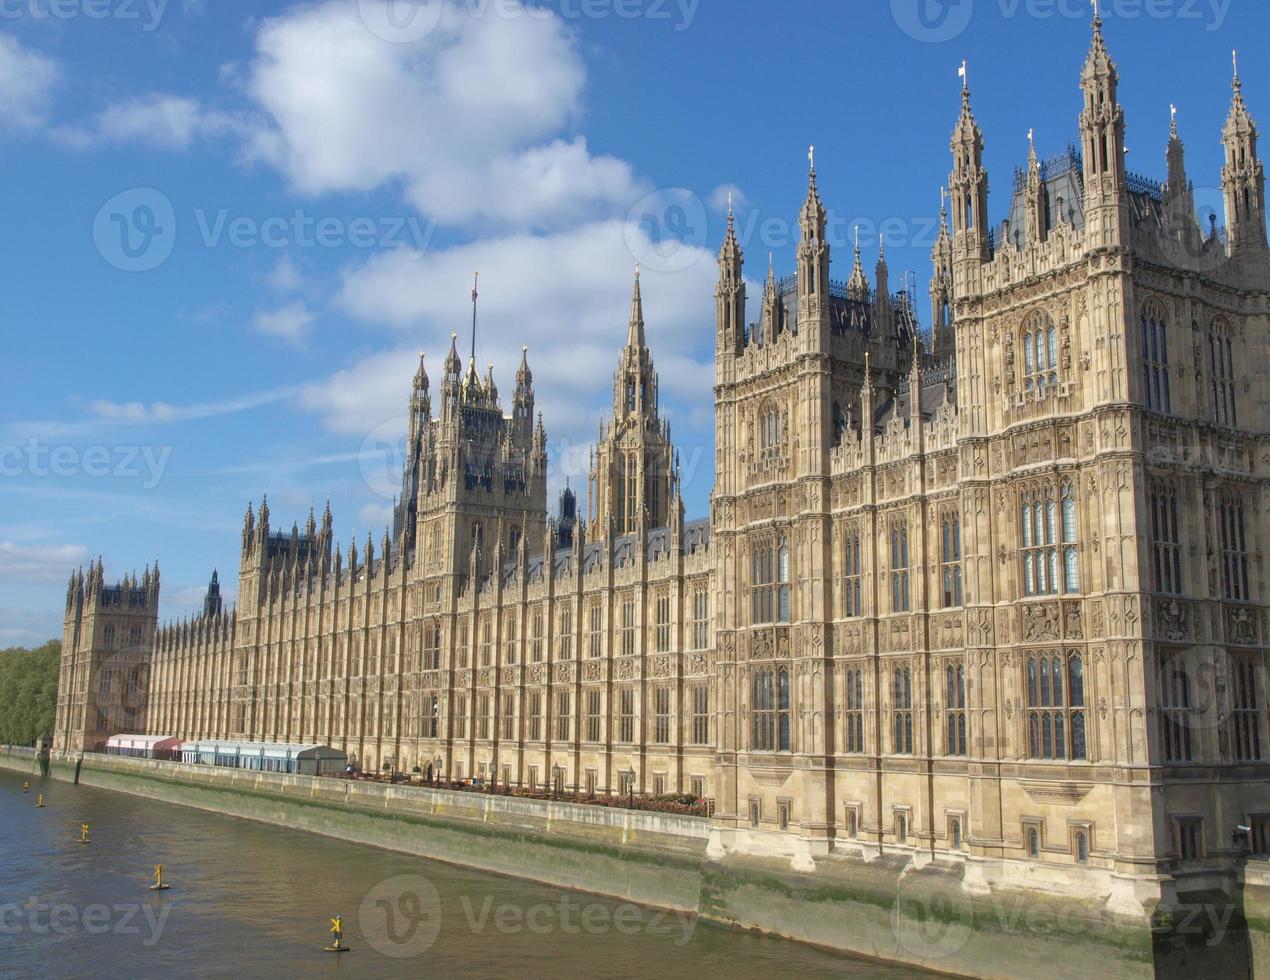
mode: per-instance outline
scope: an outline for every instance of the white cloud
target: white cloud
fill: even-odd
[[[10,35],[0,34],[0,124],[24,129],[37,127],[43,123],[52,98],[53,91],[61,76],[60,67],[55,60],[25,47]]]
[[[441,4],[438,26],[414,43],[393,43],[368,30],[352,0],[330,0],[319,5],[300,7],[262,23],[247,88],[270,122],[256,131],[252,151],[285,172],[302,192],[365,191],[387,184],[402,184],[409,199],[425,212],[450,222],[482,219],[553,228],[592,207],[619,208],[637,198],[640,186],[626,163],[611,157],[592,157],[583,138],[564,139],[561,134],[580,111],[586,67],[562,21],[539,10],[513,17],[492,15],[455,1]]]
[[[303,278],[298,268],[289,255],[283,255],[265,280],[271,288],[280,293],[295,293],[303,284]]]
[[[726,183],[720,185],[713,190],[709,198],[710,207],[716,212],[726,212],[730,205],[734,209],[744,208],[748,201],[748,198],[740,187],[733,183]]]
[[[0,541],[0,580],[22,583],[37,582],[65,582],[74,568],[82,564],[87,555],[87,548],[82,545],[60,545],[21,543],[13,541]]]
[[[491,360],[505,409],[509,404],[522,345],[528,345],[539,410],[544,413],[554,468],[577,473],[603,413],[612,407],[612,374],[627,336],[635,255],[651,257],[652,246],[638,229],[608,220],[549,235],[515,235],[425,254],[396,249],[346,271],[337,302],[355,316],[412,336],[396,348],[370,356],[307,388],[299,399],[300,407],[319,416],[329,430],[367,440],[390,441],[404,432],[406,403],[421,346],[425,351],[435,400],[452,331],[460,333],[459,349],[467,362],[471,269],[481,269],[478,361],[482,374]],[[710,298],[716,271],[712,255],[687,245],[694,258],[683,272],[663,273],[646,265],[641,278],[648,341],[660,376],[663,405],[682,430],[699,421],[687,407],[711,400],[714,308]]]
[[[301,340],[308,328],[314,321],[315,317],[307,308],[303,302],[295,302],[274,310],[258,310],[253,320],[254,326],[260,331],[295,342]]]
[[[79,148],[104,143],[138,143],[160,149],[185,150],[198,138],[246,132],[245,125],[228,113],[207,109],[194,99],[159,93],[154,93],[106,107],[89,125],[59,127],[53,135],[65,144]]]

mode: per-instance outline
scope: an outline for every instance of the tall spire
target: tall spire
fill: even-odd
[[[1223,191],[1225,199],[1227,224],[1232,249],[1237,250],[1249,246],[1265,249],[1267,241],[1264,167],[1258,156],[1258,129],[1244,101],[1236,51],[1232,55],[1233,69],[1233,97],[1230,113],[1223,131],[1225,162],[1223,169]]]
[[[645,331],[640,280],[640,264],[636,263],[627,343],[629,347],[639,349],[646,348]]]
[[[473,286],[471,294],[472,304],[471,360],[474,364],[475,360],[476,346],[477,316],[478,287],[479,279],[479,272],[475,272]]]
[[[732,196],[729,192],[727,223],[725,237],[718,259],[719,275],[716,291],[716,348],[719,355],[729,354],[734,356],[742,350],[745,340],[745,287],[743,275],[744,256],[736,235]]]

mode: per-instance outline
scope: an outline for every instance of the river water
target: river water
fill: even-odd
[[[383,850],[58,781],[44,781],[0,769],[0,976],[31,978],[110,977],[385,977],[508,978],[551,977],[694,978],[698,980],[821,976],[898,978],[930,976],[920,971],[852,958],[620,902],[436,863]],[[324,953],[334,915],[342,916],[348,953]],[[169,891],[150,892],[155,864],[163,864]],[[82,823],[89,823],[90,844],[79,844]],[[37,793],[45,794],[46,808],[35,808]]]

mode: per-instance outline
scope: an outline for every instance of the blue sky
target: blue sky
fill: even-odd
[[[397,476],[387,447],[402,435],[408,386],[422,349],[436,383],[451,331],[467,330],[472,271],[481,270],[480,364],[493,360],[506,398],[522,344],[527,345],[553,452],[553,495],[568,475],[580,483],[625,329],[634,263],[642,261],[648,334],[685,469],[689,515],[704,515],[712,481],[713,280],[728,191],[733,192],[751,279],[762,279],[770,250],[779,275],[790,271],[811,143],[835,241],[835,278],[848,276],[853,228],[859,224],[869,274],[884,236],[893,287],[912,269],[925,320],[929,254],[959,99],[958,65],[967,59],[976,112],[986,132],[994,217],[1002,218],[1014,167],[1025,160],[1029,128],[1042,155],[1058,154],[1077,132],[1079,70],[1089,43],[1089,5],[1082,0],[726,0],[393,0],[288,3],[249,0],[0,0],[0,267],[4,268],[4,380],[0,410],[0,644],[37,642],[60,633],[64,583],[72,568],[101,553],[110,577],[161,560],[165,619],[194,610],[213,565],[233,594],[243,509],[267,491],[275,521],[289,524],[331,499],[339,539],[382,533]],[[1108,43],[1120,66],[1132,170],[1162,180],[1170,103],[1175,103],[1200,207],[1219,204],[1220,129],[1230,102],[1231,48],[1270,35],[1270,6],[1251,0],[1102,0]],[[1270,111],[1270,74],[1263,49],[1249,46],[1239,63],[1253,114]]]

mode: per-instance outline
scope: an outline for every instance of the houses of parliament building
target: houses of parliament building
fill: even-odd
[[[805,871],[836,857],[903,851],[964,864],[966,887],[987,890],[1004,881],[1107,897],[1108,908],[1132,911],[1169,894],[1220,886],[1243,853],[1270,851],[1270,739],[1267,674],[1270,522],[1270,251],[1259,137],[1238,80],[1223,132],[1225,227],[1200,221],[1175,122],[1167,144],[1167,180],[1158,183],[1127,173],[1119,78],[1098,20],[1082,74],[1078,141],[1056,159],[1031,156],[1013,176],[1007,217],[991,223],[983,135],[964,87],[952,140],[948,201],[933,256],[930,330],[920,331],[910,295],[892,292],[884,259],[867,278],[858,245],[847,280],[834,280],[814,158],[792,277],[766,276],[753,320],[732,217],[717,260],[715,482],[708,519],[686,521],[670,427],[661,410],[638,275],[613,387],[612,418],[602,426],[585,494],[566,491],[549,517],[547,439],[527,358],[521,360],[508,413],[493,380],[451,348],[435,383],[421,361],[412,386],[402,498],[384,538],[337,547],[330,512],[281,528],[265,502],[243,516],[237,608],[224,610],[214,581],[202,617],[158,627],[159,570],[107,586],[100,561],[73,576],[68,590],[54,750],[76,755],[127,729],[188,739],[321,743],[344,750],[361,765],[574,794],[691,794],[712,804],[711,852],[783,856]]]

